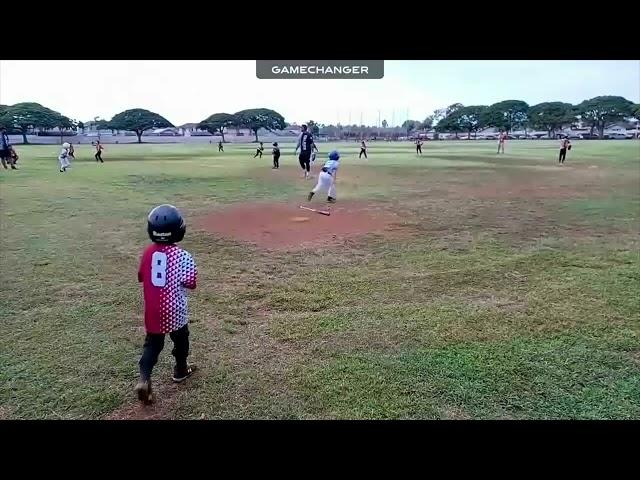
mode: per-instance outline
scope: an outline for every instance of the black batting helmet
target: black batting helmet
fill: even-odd
[[[171,205],[164,204],[154,208],[148,215],[148,225],[147,229],[150,238],[153,242],[170,244],[180,242],[184,237],[186,230],[186,226],[183,217],[177,208]]]

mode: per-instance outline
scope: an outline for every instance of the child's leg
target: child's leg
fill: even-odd
[[[188,366],[187,359],[189,352],[189,333],[188,324],[169,334],[174,346],[172,350],[172,355],[174,356],[176,363],[174,371],[174,378],[184,378],[187,374]]]
[[[332,183],[333,177],[329,174],[325,172],[321,172],[319,176],[318,175],[318,180],[316,185],[312,191],[314,194],[321,190],[326,191],[330,189]]]
[[[142,381],[146,381],[150,380],[151,375],[153,368],[157,362],[158,357],[164,346],[165,336],[164,334],[149,334],[146,335],[142,355],[139,362],[140,370],[140,376]]]
[[[328,193],[328,197],[332,199],[336,199],[336,191],[335,182],[333,181],[333,177],[331,177],[331,182]]]
[[[321,190],[325,191],[329,189],[332,180],[332,176],[325,172],[320,172],[316,185],[308,195],[309,202],[313,196],[319,191]]]

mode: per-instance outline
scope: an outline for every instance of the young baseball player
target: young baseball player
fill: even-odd
[[[417,140],[416,141],[416,154],[421,155],[422,155],[422,148],[423,142],[419,139]]]
[[[187,289],[196,289],[197,269],[193,257],[186,251],[176,245],[185,235],[186,227],[183,217],[175,206],[164,204],[153,209],[148,216],[147,229],[149,237],[153,243],[146,248],[142,256],[138,273],[138,281],[143,284],[144,300],[144,322],[146,334],[142,355],[139,362],[140,378],[135,388],[139,400],[147,405],[153,401],[151,382],[152,371],[164,346],[165,336],[168,333],[173,343],[172,353],[176,362],[172,379],[176,383],[182,382],[195,372],[195,367],[186,363],[189,352],[188,312],[187,305]]]
[[[275,142],[271,145],[273,146],[272,152],[273,158],[273,169],[279,169],[279,160],[281,153],[277,142]]]
[[[9,146],[10,153],[10,157],[12,169],[17,169],[16,164],[19,159],[19,157],[13,146]]]
[[[13,163],[11,152],[12,148],[5,127],[0,127],[0,160],[4,169],[8,169],[7,164],[11,165],[11,169],[16,169],[14,161]]]
[[[223,145],[222,141],[219,141],[218,144],[218,151],[220,152],[224,152]]]
[[[504,132],[501,131],[498,136],[498,142],[499,140],[497,153],[498,155],[502,149],[502,154],[506,153],[504,151],[506,139],[507,139],[507,135],[506,131]]]
[[[70,167],[70,163],[69,152],[70,144],[66,142],[62,144],[62,149],[58,157],[59,162],[60,166],[60,172],[65,172]]]
[[[564,137],[560,141],[559,163],[559,164],[563,165],[565,161],[566,157],[567,151],[571,149],[571,143],[568,137]]]
[[[334,150],[329,155],[328,159],[323,166],[319,175],[317,183],[313,190],[308,195],[308,201],[311,201],[314,194],[321,190],[325,190],[328,191],[328,196],[327,201],[331,203],[336,203],[336,189],[335,184],[337,173],[340,163],[339,164],[340,155],[338,151]]]
[[[367,156],[367,149],[365,141],[363,141],[365,140],[361,141],[361,147],[359,157],[360,159],[364,153],[365,159],[369,158]]]
[[[101,154],[102,156],[102,151],[104,148],[98,139],[95,144],[96,152],[95,156],[96,162],[104,163]]]
[[[253,158],[259,157],[262,158],[263,150],[264,150],[263,143],[264,142],[260,142],[260,146],[259,147],[256,151],[256,153]]]

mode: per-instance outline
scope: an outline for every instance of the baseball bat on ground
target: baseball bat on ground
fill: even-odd
[[[302,206],[302,204],[299,208],[306,210],[313,211],[313,212],[328,216],[330,216],[330,211],[324,211],[308,207]]]

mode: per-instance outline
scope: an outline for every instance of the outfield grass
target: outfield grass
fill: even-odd
[[[193,226],[193,219],[223,205],[249,201],[297,202],[303,199],[310,185],[301,180],[291,144],[284,146],[280,172],[270,171],[270,156],[253,160],[254,145],[230,145],[219,155],[215,145],[108,145],[103,166],[95,163],[89,145],[77,148],[72,172],[57,173],[57,146],[21,146],[19,171],[0,171],[3,294],[0,303],[0,418],[539,418],[624,419],[640,417],[640,143],[633,141],[576,141],[564,167],[557,166],[557,142],[509,142],[506,155],[495,155],[495,142],[427,142],[419,159],[410,144],[371,144],[369,161],[357,160],[358,144],[340,145],[343,157],[338,194],[342,204],[362,200],[399,216],[404,235],[392,239],[378,234],[306,251],[271,251],[225,239]],[[139,408],[132,395],[143,338],[141,290],[135,279],[139,256],[147,243],[145,216],[152,207],[167,201],[182,209],[190,226],[183,246],[193,254],[199,266],[199,287],[191,296],[192,359],[202,370],[185,385],[170,385],[171,349],[167,345],[153,376],[160,401],[153,408]],[[323,154],[336,145],[321,145]]]

